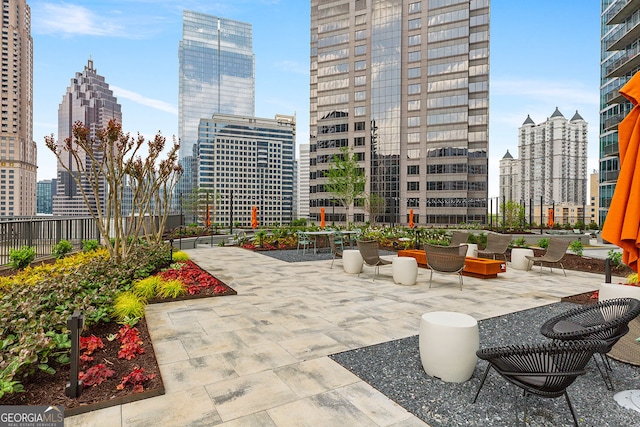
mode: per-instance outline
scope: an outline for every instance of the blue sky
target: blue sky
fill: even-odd
[[[105,77],[122,105],[124,130],[152,137],[159,129],[166,137],[177,136],[178,86],[178,62],[177,49],[182,31],[182,10],[187,9],[251,23],[256,59],[256,113],[258,117],[272,118],[277,114],[297,114],[297,143],[308,143],[309,116],[309,26],[310,4],[307,0],[75,0],[28,0],[32,14],[32,34],[34,41],[34,138],[38,145],[38,180],[54,178],[56,173],[55,158],[44,145],[44,135],[57,134],[57,110],[71,78],[85,66],[90,56],[99,74]],[[578,110],[589,123],[589,172],[598,166],[599,54],[599,2],[578,0],[524,2],[509,0],[492,0],[491,5],[490,155],[489,196],[498,196],[498,162],[508,148],[514,156],[517,152],[517,130],[529,114],[537,124],[547,119],[557,106],[568,119]]]

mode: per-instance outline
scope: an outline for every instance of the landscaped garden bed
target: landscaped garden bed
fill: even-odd
[[[53,264],[29,267],[13,275],[0,277],[0,405],[63,405],[66,414],[70,415],[165,393],[144,317],[144,308],[148,302],[162,302],[211,296],[234,295],[235,291],[190,261],[185,253],[172,253],[168,245],[152,246],[140,244],[126,261],[111,263],[105,250],[93,251],[58,260]],[[70,357],[71,341],[66,322],[75,311],[84,316],[85,329],[81,331],[79,377],[84,383],[83,391],[77,399],[65,396],[65,388],[70,379]]]

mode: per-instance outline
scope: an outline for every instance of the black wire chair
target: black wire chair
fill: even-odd
[[[607,343],[603,341],[594,340],[590,341],[556,341],[535,345],[519,345],[481,349],[476,352],[479,358],[487,361],[488,365],[472,402],[475,403],[491,367],[505,379],[523,390],[524,398],[524,422],[526,426],[527,408],[527,394],[534,394],[544,398],[556,398],[564,395],[572,415],[575,426],[578,426],[577,418],[566,389],[581,375],[585,374],[585,367],[595,352],[601,352],[607,347]],[[516,426],[519,422],[519,418],[516,405]]]
[[[540,330],[541,334],[554,340],[601,340],[607,342],[607,347],[602,351],[598,352],[604,365],[602,370],[595,357],[594,359],[597,367],[603,378],[608,389],[613,391],[614,387],[611,376],[608,371],[613,370],[606,355],[612,348],[629,330],[628,323],[640,314],[640,301],[632,298],[619,298],[604,301],[596,304],[586,305],[573,309],[552,318],[543,324]]]
[[[343,251],[338,249],[337,247],[336,240],[333,236],[329,236],[328,239],[332,255],[332,258],[331,269],[336,258],[342,258],[343,254]]]

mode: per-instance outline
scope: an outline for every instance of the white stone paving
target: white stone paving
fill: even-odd
[[[237,291],[238,295],[151,305],[147,308],[146,317],[166,391],[166,395],[66,418],[65,426],[317,426],[425,426],[425,424],[326,356],[331,354],[419,334],[420,315],[434,310],[464,311],[479,320],[556,302],[562,297],[597,289],[604,276],[567,270],[567,278],[558,269],[526,272],[510,269],[495,279],[482,280],[465,276],[462,292],[455,276],[435,274],[430,289],[428,270],[420,269],[416,286],[400,286],[393,283],[390,266],[380,268],[380,275],[373,281],[373,269],[366,268],[360,277],[344,273],[340,259],[330,269],[331,261],[289,263],[236,247],[207,247],[187,251],[194,261]]]

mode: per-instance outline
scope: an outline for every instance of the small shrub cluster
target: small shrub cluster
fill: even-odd
[[[543,249],[547,249],[549,244],[549,238],[542,238],[538,240],[538,246]]]
[[[67,240],[61,240],[60,242],[53,246],[52,250],[52,254],[55,258],[59,259],[64,257],[69,253],[72,251],[73,247],[71,243]]]
[[[577,255],[579,256],[583,256],[583,245],[581,241],[579,240],[575,240],[569,245],[569,249]]]
[[[611,266],[615,268],[620,266],[623,264],[622,261],[622,253],[613,249],[612,249],[607,252],[607,257],[610,261]]]
[[[36,248],[29,246],[24,246],[19,249],[11,249],[9,253],[9,264],[15,269],[21,270],[25,268],[31,264],[34,260],[36,255]]]

